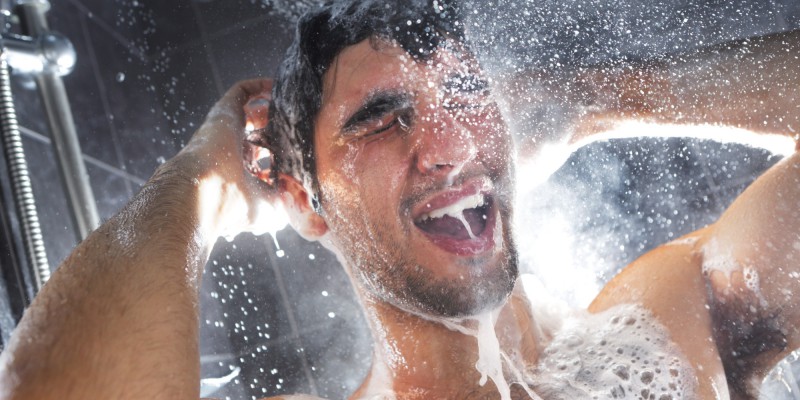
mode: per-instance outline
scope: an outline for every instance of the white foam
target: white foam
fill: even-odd
[[[465,209],[469,209],[478,207],[484,205],[484,196],[480,194],[476,194],[465,197],[450,205],[434,210],[429,213],[422,215],[421,219],[424,220],[435,218],[440,218],[447,215],[459,220],[463,225],[467,231],[471,239],[475,239],[475,236],[469,224],[466,220],[463,213]]]
[[[690,365],[674,344],[669,339],[664,329],[647,310],[635,305],[622,305],[597,314],[586,314],[568,319],[544,351],[539,363],[532,375],[536,391],[547,398],[557,399],[598,398],[617,398],[630,399],[644,397],[679,399],[695,397],[696,378]]]
[[[500,347],[498,339],[495,332],[495,318],[490,311],[476,317],[478,324],[478,329],[476,337],[478,342],[479,358],[475,366],[477,370],[481,373],[481,378],[479,382],[481,386],[485,385],[489,377],[494,382],[501,396],[501,400],[510,400],[510,387],[504,376]]]
[[[491,379],[501,396],[501,400],[511,400],[510,393],[510,385],[504,374],[504,368],[510,371],[514,377],[523,377],[522,372],[512,364],[511,360],[501,349],[495,330],[495,323],[499,310],[489,311],[479,315],[462,319],[433,319],[443,324],[447,328],[476,338],[478,346],[479,357],[475,365],[476,370],[481,374],[479,385],[483,386]],[[533,400],[542,400],[528,389],[527,385],[523,385]],[[477,323],[477,329],[467,328],[465,322],[472,321]],[[516,382],[524,382],[519,378]]]
[[[726,246],[720,245],[716,239],[712,238],[702,247],[703,257],[702,272],[707,275],[714,271],[723,272],[729,281],[733,272],[741,270],[741,266],[736,260],[730,248]]]
[[[475,235],[473,233],[469,224],[466,220],[464,216],[463,211],[459,214],[457,214],[456,218],[461,222],[467,231],[471,239],[475,239]]]

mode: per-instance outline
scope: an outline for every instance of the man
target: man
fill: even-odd
[[[325,7],[301,19],[296,40],[277,79],[269,121],[256,111],[248,116],[258,130],[243,141],[246,102],[271,90],[270,81],[258,80],[239,83],[219,101],[187,147],[161,167],[130,204],[77,247],[28,309],[1,360],[0,398],[198,398],[197,300],[202,268],[216,237],[264,227],[260,204],[283,204],[298,232],[336,252],[361,299],[376,343],[372,371],[353,397],[413,399],[626,397],[659,398],[751,398],[766,369],[797,346],[800,308],[794,303],[800,255],[800,156],[796,153],[771,169],[738,198],[717,223],[644,255],[611,281],[588,309],[606,319],[598,322],[587,316],[559,334],[529,309],[519,284],[512,228],[513,166],[512,141],[483,72],[465,44],[457,10],[439,0],[428,4],[350,2]],[[571,132],[581,139],[610,121],[630,117],[663,121],[695,118],[769,132],[799,127],[796,100],[798,34],[787,34],[748,44],[734,44],[625,75],[626,69],[585,71],[577,77],[589,106]],[[631,349],[621,343],[607,351],[584,344],[596,337],[598,346],[621,342],[610,332],[625,332],[624,340],[645,342],[624,363],[608,362],[595,371],[582,364],[571,377],[559,375],[585,360],[614,360]],[[732,68],[761,68],[765,80],[726,86]],[[273,163],[269,172],[258,169],[259,148],[253,142],[269,147]],[[696,67],[728,54],[732,60],[709,73]],[[777,79],[792,81],[793,87],[779,85]],[[609,377],[624,383],[606,387]],[[735,93],[747,101],[730,102]]]

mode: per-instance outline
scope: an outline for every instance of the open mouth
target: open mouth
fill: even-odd
[[[439,203],[437,207],[426,206],[431,210],[420,214],[413,220],[415,225],[432,243],[446,251],[461,256],[474,256],[485,252],[494,246],[494,237],[493,230],[495,215],[492,196],[486,193],[481,192],[461,197],[457,194],[444,196],[432,202]]]
[[[491,204],[491,198],[482,194],[476,194],[461,199],[455,203],[422,215],[415,220],[415,225],[428,235],[458,240],[474,240],[483,234],[487,226]]]

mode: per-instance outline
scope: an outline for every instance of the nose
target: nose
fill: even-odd
[[[452,176],[459,173],[464,166],[476,157],[477,149],[472,132],[447,110],[439,110],[423,115],[416,131],[416,167],[421,174],[440,174]]]

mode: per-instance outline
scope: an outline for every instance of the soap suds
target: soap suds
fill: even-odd
[[[532,375],[536,384],[535,390],[549,399],[601,399],[612,398],[635,399],[671,399],[694,398],[696,383],[692,369],[678,349],[668,338],[663,328],[646,309],[633,305],[622,305],[597,314],[568,319],[545,350]]]
[[[732,249],[722,246],[713,238],[702,247],[703,258],[702,271],[706,276],[710,275],[712,271],[718,271],[723,273],[730,280],[732,272],[742,270],[732,253]]]

